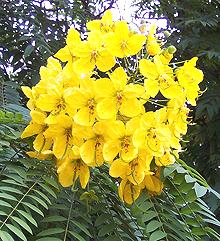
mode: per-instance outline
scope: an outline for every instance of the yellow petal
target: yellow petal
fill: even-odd
[[[66,37],[66,42],[68,46],[71,46],[81,41],[79,32],[75,29],[74,28],[70,28],[68,31],[67,38]]]
[[[23,92],[29,99],[33,98],[32,92],[31,88],[26,86],[22,86],[21,88]]]
[[[44,126],[36,123],[30,123],[25,129],[21,135],[21,138],[25,138],[38,134],[42,132],[44,128]]]
[[[121,154],[121,158],[125,161],[129,161],[135,158],[136,157],[137,157],[138,152],[138,148],[135,148],[131,142],[128,147],[126,149],[122,149]]]
[[[114,94],[115,90],[113,84],[111,80],[107,78],[102,78],[97,80],[96,80],[95,84],[95,88],[96,94],[98,98],[103,98],[112,97]]]
[[[114,70],[114,71],[110,76],[110,78],[112,81],[115,89],[119,91],[124,90],[125,86],[126,86],[128,77],[126,73],[122,67],[119,67]]]
[[[80,168],[80,173],[79,175],[81,187],[84,189],[86,186],[88,182],[90,177],[90,173],[89,169],[87,165],[81,165]]]
[[[41,125],[45,123],[45,120],[47,116],[46,113],[35,110],[31,110],[30,114],[32,118],[32,120],[38,124],[42,124]]]
[[[122,105],[121,105],[119,110],[122,115],[129,117],[134,117],[140,114],[143,110],[143,106],[141,102],[136,98],[128,98],[130,99],[125,99],[122,103]]]
[[[86,74],[93,71],[93,70],[95,66],[95,62],[93,61],[89,61],[91,60],[87,57],[85,58],[80,58],[74,62],[73,67],[74,65],[74,71],[79,74]]]
[[[37,107],[42,110],[45,111],[52,112],[50,111],[55,110],[59,101],[59,98],[56,96],[51,95],[47,94],[40,96],[36,103]]]
[[[72,56],[71,54],[68,46],[64,46],[66,47],[60,49],[54,56],[55,57],[62,61],[62,62],[66,62],[67,61],[72,60]]]
[[[145,148],[146,141],[145,140],[145,131],[142,129],[137,129],[134,134],[132,140],[135,147],[141,148]]]
[[[44,133],[39,133],[41,134],[38,134],[33,143],[33,146],[36,151],[41,152],[45,144],[45,138],[43,134]]]
[[[112,98],[107,98],[101,101],[97,104],[97,110],[98,116],[102,119],[116,119],[117,109],[116,104],[116,100]]]
[[[139,62],[139,66],[141,74],[147,78],[152,79],[153,79],[153,80],[158,78],[158,74],[157,69],[155,64],[149,60],[145,59],[141,59]]]
[[[119,177],[124,176],[126,172],[126,167],[127,169],[128,164],[120,159],[115,159],[117,160],[113,161],[110,167],[109,171],[109,175],[116,178]]]
[[[133,165],[132,167],[132,161],[130,164],[130,172],[127,173],[128,179],[129,181],[135,185],[137,185],[141,183],[144,179],[145,175],[145,171],[144,167],[142,167],[139,163],[135,163],[134,167]]]
[[[113,67],[114,67],[115,63],[115,58],[111,55],[107,55],[105,56],[101,56],[101,57],[97,59],[96,63],[97,67],[100,71],[105,72],[109,70]]]
[[[95,116],[94,114],[90,114],[90,111],[88,107],[84,107],[80,109],[74,116],[74,120],[77,124],[87,126],[91,126],[93,125],[95,120]]]
[[[119,139],[125,136],[126,132],[125,126],[123,122],[121,121],[112,121],[111,124],[110,122],[107,130],[107,133],[106,133],[109,137],[111,139]]]
[[[95,157],[95,140],[93,139],[89,140],[87,140],[80,148],[80,155],[83,161],[88,165],[90,165],[94,163]]]
[[[142,48],[142,47],[144,44],[146,40],[146,37],[144,35],[134,34],[133,34],[129,39],[127,42],[128,54],[126,55],[134,55],[138,53]]]
[[[154,98],[158,93],[159,91],[159,86],[157,81],[152,79],[145,79],[144,86],[147,94],[148,94],[152,97]]]
[[[68,142],[67,141],[67,137],[64,135],[58,137],[54,140],[53,151],[54,155],[59,159],[63,159],[67,151]]]
[[[105,161],[110,162],[112,162],[115,157],[116,157],[120,150],[120,141],[109,141],[105,143],[103,149],[103,156],[105,160]]]
[[[143,86],[138,84],[128,84],[127,86],[126,84],[124,91],[123,90],[124,95],[128,98],[140,97],[144,94],[145,90]]]
[[[122,200],[128,204],[132,204],[139,196],[140,194],[140,187],[136,186],[135,186],[125,179],[125,180],[123,179],[120,184],[119,189],[119,195]]]
[[[60,184],[64,187],[68,187],[72,185],[73,184],[74,170],[73,163],[69,162],[68,162],[66,163],[65,163],[61,166],[59,167],[57,171],[58,173],[58,177]]]

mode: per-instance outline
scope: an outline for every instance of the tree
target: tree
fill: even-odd
[[[145,193],[131,206],[123,204],[117,194],[117,182],[108,176],[108,172],[105,166],[93,171],[89,189],[85,191],[76,186],[74,188],[64,189],[58,184],[54,163],[48,160],[41,161],[28,157],[25,152],[31,149],[31,142],[23,142],[19,137],[21,132],[29,120],[28,111],[24,106],[26,101],[20,90],[21,85],[33,86],[39,79],[38,70],[41,65],[45,65],[46,59],[60,48],[64,46],[65,36],[68,27],[72,24],[83,33],[85,32],[85,22],[89,19],[99,18],[102,13],[113,5],[114,1],[50,1],[49,5],[45,5],[45,1],[21,1],[9,1],[1,1],[1,19],[0,23],[2,27],[1,42],[2,46],[1,51],[2,60],[1,67],[2,92],[1,96],[0,129],[1,142],[0,157],[1,176],[0,187],[0,217],[1,221],[0,236],[2,240],[36,240],[40,241],[49,240],[57,241],[62,240],[148,240],[203,240],[204,236],[207,240],[220,239],[218,234],[208,226],[209,222],[219,226],[218,221],[202,199],[206,192],[212,191],[202,177],[193,169],[180,160],[175,165],[165,168],[162,173],[165,180],[165,188],[161,196],[153,197]]]

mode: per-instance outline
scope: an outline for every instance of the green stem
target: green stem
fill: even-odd
[[[66,241],[68,230],[71,216],[73,204],[74,203],[74,199],[75,193],[72,194],[70,209],[69,208],[69,212],[67,222],[65,230],[64,238],[63,241]]]

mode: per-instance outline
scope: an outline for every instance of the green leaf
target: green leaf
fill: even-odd
[[[34,50],[34,46],[30,45],[29,45],[25,48],[24,55],[25,59],[26,57],[30,56],[30,55]]]
[[[194,190],[195,188],[196,196],[199,198],[205,195],[208,190],[207,188],[202,186],[197,183],[195,183]]]
[[[103,241],[118,241],[122,240],[118,237],[114,235],[112,236],[110,236],[104,239]]]
[[[54,191],[49,187],[45,184],[41,183],[39,183],[40,186],[55,198],[57,197]]]
[[[150,235],[149,241],[155,241],[160,240],[167,236],[168,235],[160,230],[158,230],[154,232]]]
[[[152,220],[151,222],[147,224],[146,231],[150,233],[151,232],[155,231],[157,229],[162,226],[162,223],[156,220]]]
[[[14,241],[14,240],[10,234],[4,231],[0,230],[0,237],[2,241]]]
[[[60,222],[68,220],[67,219],[67,218],[60,216],[59,216],[53,215],[55,216],[50,216],[43,219],[41,222]]]
[[[109,223],[111,224],[107,224],[102,227],[99,231],[98,234],[98,236],[102,237],[107,234],[111,233],[116,227],[117,225],[114,223]]]
[[[99,216],[98,217],[95,222],[95,226],[98,226],[102,224],[106,221],[110,219],[111,217],[111,215],[105,213]]]
[[[169,165],[171,166],[166,166],[163,170],[163,176],[166,177],[171,175],[169,174],[172,174],[176,169],[177,168],[176,165]]]
[[[82,236],[77,233],[73,231],[68,231],[70,234],[78,240],[81,241],[86,241]]]
[[[20,230],[16,227],[10,224],[5,224],[7,227],[8,228],[16,235],[20,238],[21,238],[22,241],[27,241],[26,237],[25,236],[21,230]]]
[[[57,182],[55,181],[53,177],[49,178],[51,177],[43,177],[44,180],[49,184],[58,190],[59,190],[59,186]]]
[[[146,222],[152,219],[157,216],[157,213],[154,211],[148,211],[147,213],[142,216],[143,223],[144,222]]]
[[[2,198],[10,200],[17,201],[17,198],[9,194],[5,193],[0,193],[0,198]]]
[[[46,237],[38,239],[35,241],[63,241],[61,239],[53,237]]]
[[[37,213],[44,217],[44,215],[42,211],[38,208],[32,204],[31,203],[23,202],[22,203]]]
[[[22,196],[23,193],[19,190],[15,188],[7,186],[0,186],[0,190],[1,190],[14,193],[21,194]]]
[[[17,210],[18,214],[19,213],[25,218],[29,221],[35,226],[37,227],[38,226],[37,223],[30,214],[22,210]]]
[[[0,201],[0,206],[3,206],[12,208],[11,204],[5,201],[1,200]]]
[[[199,227],[193,227],[192,229],[192,233],[196,235],[205,235],[206,233],[206,232],[203,228]]]
[[[33,195],[28,195],[26,196],[30,197],[40,204],[42,206],[47,209],[48,209],[48,207],[46,203],[38,197]]]
[[[30,229],[29,225],[26,225],[28,224],[21,219],[17,217],[13,216],[10,217],[15,221],[22,227],[30,233],[33,234],[31,228]]]
[[[90,237],[92,237],[92,236],[86,227],[84,226],[80,223],[75,220],[71,220],[72,223],[74,224],[86,234]]]
[[[51,201],[50,200],[45,194],[38,190],[34,190],[35,192],[39,194],[42,198],[50,204],[51,204]]]
[[[44,230],[36,235],[39,236],[44,236],[57,234],[65,232],[64,231],[64,229],[60,228],[49,228],[45,230]]]
[[[186,196],[185,195],[185,200],[189,202],[195,202],[193,201],[197,200],[197,196],[195,192],[195,190],[190,190]]]

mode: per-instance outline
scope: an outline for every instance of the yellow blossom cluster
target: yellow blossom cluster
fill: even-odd
[[[203,79],[203,72],[196,68],[196,57],[183,63],[169,63],[173,57],[173,48],[165,48],[162,41],[157,38],[155,25],[151,26],[148,35],[142,27],[140,34],[131,30],[125,21],[113,21],[111,11],[106,11],[101,20],[95,20],[87,23],[87,40],[81,40],[80,33],[71,27],[66,38],[66,46],[58,51],[54,56],[49,58],[46,66],[40,67],[40,82],[32,88],[22,87],[23,92],[29,99],[27,105],[30,110],[31,121],[22,134],[23,139],[34,135],[33,147],[34,151],[28,152],[29,156],[43,160],[50,158],[55,158],[59,182],[65,187],[72,186],[78,178],[83,189],[89,181],[91,169],[103,165],[109,166],[109,175],[120,180],[119,195],[122,200],[130,205],[138,197],[144,188],[151,194],[160,194],[164,186],[160,178],[160,168],[175,163],[175,158],[181,150],[180,140],[187,131],[189,105],[196,105],[196,100],[200,92],[199,84]]]

